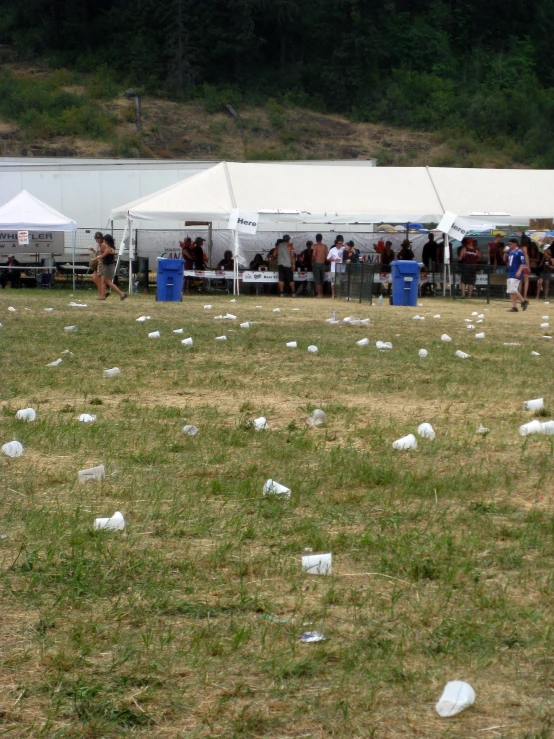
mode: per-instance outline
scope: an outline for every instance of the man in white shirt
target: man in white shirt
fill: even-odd
[[[335,298],[335,288],[336,266],[337,263],[342,263],[343,259],[344,243],[344,239],[342,235],[338,235],[335,240],[333,247],[328,252],[327,259],[331,264],[331,284],[332,298]]]

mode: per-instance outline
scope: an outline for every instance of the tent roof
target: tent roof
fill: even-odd
[[[25,190],[0,207],[0,226],[3,230],[60,231],[65,232],[77,230],[77,223],[66,217]]]
[[[245,212],[259,213],[259,220],[268,223],[344,223],[418,220],[424,222],[437,219],[437,215],[442,213],[439,200],[425,168],[378,168],[323,165],[315,169],[309,165],[277,163],[223,163],[151,195],[113,209],[111,219],[130,217],[143,220],[198,220],[219,221],[227,219],[234,206]]]
[[[323,165],[315,169],[308,165],[280,163],[222,163],[167,188],[112,210],[111,219],[130,218],[145,220],[190,220],[225,221],[234,207],[246,212],[258,213],[260,223],[339,223],[439,222],[445,210],[470,219],[502,225],[528,222],[532,218],[554,217],[554,170],[510,170],[404,167],[359,167]]]

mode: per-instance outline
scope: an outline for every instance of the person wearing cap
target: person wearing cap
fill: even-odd
[[[397,256],[397,260],[414,260],[414,254],[411,248],[411,243],[408,239],[404,239],[401,245],[401,248]]]
[[[350,240],[344,248],[343,253],[343,263],[348,264],[356,264],[360,262],[359,258],[358,253],[355,248],[354,241]]]
[[[14,255],[9,255],[7,264],[1,268],[0,280],[0,284],[3,290],[6,286],[9,281],[12,288],[20,288],[20,270],[18,268],[20,264]]]
[[[507,255],[508,274],[507,285],[507,292],[510,296],[512,304],[511,312],[518,312],[517,301],[521,301],[521,307],[524,312],[528,306],[528,301],[519,293],[519,287],[526,261],[524,253],[519,247],[519,243],[517,238],[509,238],[509,251]]]

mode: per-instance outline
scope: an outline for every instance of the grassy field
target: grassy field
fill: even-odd
[[[476,340],[463,319],[488,307],[476,301],[423,300],[423,308],[404,309],[302,299],[193,297],[180,304],[157,304],[146,295],[99,305],[90,291],[81,294],[89,309],[70,309],[68,293],[0,292],[2,377],[1,444],[16,438],[26,449],[19,459],[0,458],[1,508],[0,737],[107,737],[259,737],[494,738],[547,739],[554,731],[554,595],[553,436],[519,437],[518,426],[533,417],[520,406],[524,399],[545,397],[544,421],[554,414],[552,346],[538,326],[551,307],[535,300],[527,313],[507,314],[507,303],[492,303],[484,316],[485,341]],[[453,719],[441,719],[433,709],[446,681],[468,680],[477,694],[475,705]],[[332,576],[307,576],[300,569],[305,548],[333,553]],[[392,441],[415,430],[423,420],[432,423],[438,435],[409,452],[393,451]],[[93,518],[122,510],[128,524],[123,532],[94,532]],[[331,312],[372,318],[370,326],[332,326],[324,322]],[[77,483],[77,470],[104,463],[108,474],[103,483]],[[265,480],[271,477],[293,489],[291,499],[261,495]],[[304,420],[318,406],[328,413],[327,425],[311,429]],[[35,423],[16,422],[15,411],[32,405],[38,412]],[[308,629],[323,632],[327,641],[303,645],[297,638]],[[246,422],[265,414],[270,429],[257,434]],[[120,378],[103,379],[102,369],[119,366]],[[75,420],[83,411],[99,416],[93,425]],[[375,340],[393,341],[393,351],[377,352]],[[181,433],[185,422],[200,427],[196,438]],[[237,321],[214,321],[215,314],[236,313]],[[454,358],[456,348],[472,355],[467,361]],[[474,433],[481,422],[491,430],[485,437]],[[61,355],[64,361],[57,369],[44,366]],[[368,348],[355,345],[363,336],[371,339]],[[454,339],[449,345],[439,341],[445,331]],[[179,342],[189,335],[195,340],[191,348]],[[317,355],[307,354],[309,343],[320,347]],[[237,324],[249,320],[258,322],[245,330]],[[146,338],[159,329],[160,340]]]

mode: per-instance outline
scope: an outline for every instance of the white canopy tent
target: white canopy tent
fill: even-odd
[[[7,231],[56,231],[77,233],[77,223],[73,220],[68,218],[34,196],[26,190],[22,190],[19,194],[0,207],[0,229]],[[73,288],[75,288],[75,236],[73,242]]]

